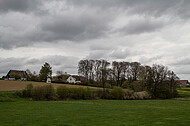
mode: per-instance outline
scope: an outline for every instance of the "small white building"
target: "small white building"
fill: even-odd
[[[51,83],[51,79],[49,78],[48,77],[46,83]]]
[[[74,77],[70,76],[69,77],[67,80],[68,83],[76,83],[76,79]]]

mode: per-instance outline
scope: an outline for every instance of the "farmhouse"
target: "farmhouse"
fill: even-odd
[[[23,81],[27,80],[28,75],[27,75],[26,71],[16,70],[10,70],[4,78],[6,80],[23,80]]]
[[[69,76],[69,78],[67,80],[68,83],[76,83],[76,80],[73,76]]]
[[[86,80],[85,79],[85,78],[81,76],[75,75],[70,75],[67,80],[68,83],[80,83]]]
[[[180,80],[180,86],[183,87],[188,87],[189,85],[189,81],[187,80]]]
[[[46,83],[51,83],[51,79],[49,78],[47,78]]]

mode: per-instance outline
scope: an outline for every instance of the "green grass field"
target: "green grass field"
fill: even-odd
[[[90,126],[144,126],[188,126],[190,123],[190,101],[188,100],[133,100],[81,100],[59,101],[29,101],[28,99],[16,98],[13,94],[13,92],[0,92],[0,126],[26,126],[24,125],[31,126]],[[181,91],[180,97],[185,96],[190,92],[185,92],[188,90],[180,89],[179,92]]]
[[[178,90],[179,97],[183,98],[188,99],[190,100],[190,87],[188,87],[179,89]]]

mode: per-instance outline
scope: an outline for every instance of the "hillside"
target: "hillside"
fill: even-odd
[[[0,91],[11,91],[22,90],[26,88],[27,84],[33,84],[34,88],[36,86],[40,86],[47,85],[47,83],[40,82],[24,81],[14,81],[0,80]],[[63,86],[75,88],[81,87],[83,88],[87,88],[88,86],[73,85],[67,84],[58,84],[52,83],[53,87],[56,88],[60,86]],[[88,87],[90,88],[99,89],[96,87]]]

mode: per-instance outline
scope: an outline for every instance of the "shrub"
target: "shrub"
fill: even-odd
[[[144,91],[145,89],[144,82],[142,81],[135,81],[131,83],[132,87],[132,89],[136,92]]]
[[[124,92],[122,88],[120,87],[113,87],[113,89],[111,91],[111,95],[113,99],[119,99],[117,100],[122,99],[123,99],[124,95]]]
[[[72,99],[85,99],[85,89],[83,88],[69,88],[69,97]]]
[[[33,88],[33,85],[32,84],[28,84],[25,90],[24,89],[22,93],[23,97],[31,97],[31,93]]]
[[[33,99],[36,100],[52,100],[55,94],[55,93],[54,89],[52,85],[44,85],[46,86],[42,86],[34,87],[31,93]]]
[[[122,84],[121,88],[122,87],[124,89],[132,89],[131,83],[127,80]]]
[[[94,92],[93,90],[93,95],[95,99],[102,99],[103,97],[103,91],[101,90],[95,90]]]
[[[134,91],[132,90],[126,89],[122,90],[124,91],[124,99],[127,100],[131,99],[135,99]]]
[[[67,99],[69,95],[68,92],[69,94],[69,89],[65,86],[61,86],[57,88],[57,93],[60,99]]]
[[[139,92],[135,92],[136,99],[142,100],[145,99],[149,99],[150,97],[151,96],[147,93],[149,92],[143,91]]]
[[[105,83],[105,88],[111,88],[111,84],[107,83]]]
[[[89,99],[94,99],[94,97],[91,90],[88,88],[84,89],[86,88],[68,88],[64,86],[61,86],[57,88],[57,93],[60,99],[69,99],[67,98],[72,99],[77,99],[75,100],[82,99],[84,100]]]
[[[23,91],[17,91],[13,94],[17,97],[23,97]]]
[[[88,87],[84,90],[86,90],[84,99],[86,100],[89,99],[94,99],[94,97],[92,92]]]

